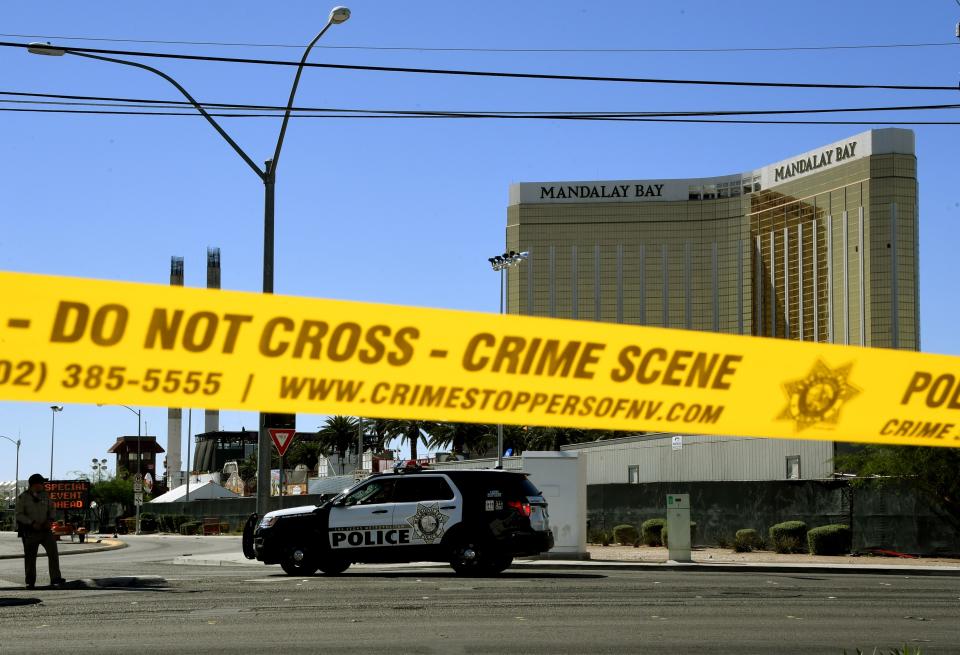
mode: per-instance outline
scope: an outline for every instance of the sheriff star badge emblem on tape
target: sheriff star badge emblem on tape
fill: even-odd
[[[449,517],[439,510],[439,503],[431,504],[418,504],[416,513],[412,516],[406,519],[407,523],[413,528],[416,537],[422,539],[425,543],[430,544],[441,538],[444,533],[443,525],[447,522]]]
[[[849,375],[853,366],[852,362],[832,370],[823,360],[818,360],[806,377],[785,383],[783,387],[788,399],[787,405],[777,419],[795,421],[798,432],[819,424],[833,425],[838,422],[841,409],[844,403],[859,394],[861,390],[849,382]]]

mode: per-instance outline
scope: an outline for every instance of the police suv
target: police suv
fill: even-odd
[[[549,526],[546,500],[524,473],[495,470],[453,470],[438,472],[416,468],[374,475],[318,505],[298,507],[269,512],[258,521],[256,515],[251,516],[244,531],[243,547],[246,557],[281,566],[288,575],[313,575],[318,569],[327,574],[340,574],[354,562],[374,563],[428,561],[447,561],[457,573],[465,575],[496,575],[510,566],[514,557],[535,555],[553,548],[554,540]]]

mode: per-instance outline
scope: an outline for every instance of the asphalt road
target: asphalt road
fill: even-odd
[[[288,578],[276,566],[208,567],[172,565],[174,556],[221,552],[239,543],[233,538],[138,537],[126,549],[66,558],[61,562],[67,579],[135,575],[165,577],[165,586],[107,589],[23,590],[21,560],[0,560],[0,653],[41,652],[269,652],[279,647],[305,652],[540,653],[836,653],[909,646],[927,653],[960,653],[960,577],[837,574],[829,575],[649,571],[513,570],[496,579],[464,579],[445,569],[352,568],[341,577]]]

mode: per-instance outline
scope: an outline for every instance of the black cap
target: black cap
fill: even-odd
[[[39,473],[35,473],[30,476],[28,480],[28,485],[32,486],[33,485],[39,483],[44,483],[48,481]]]

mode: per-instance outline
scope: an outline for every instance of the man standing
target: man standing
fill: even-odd
[[[16,518],[18,533],[23,542],[24,552],[25,582],[27,589],[34,589],[36,581],[36,562],[39,546],[43,545],[48,560],[51,585],[61,585],[65,583],[60,572],[57,542],[52,533],[51,524],[54,519],[53,508],[44,488],[45,478],[39,474],[34,474],[29,477],[27,490],[18,497],[16,507]]]

